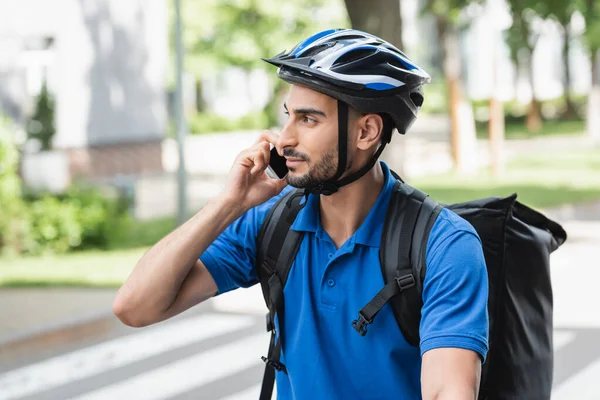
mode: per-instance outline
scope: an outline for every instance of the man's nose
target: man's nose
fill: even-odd
[[[280,133],[278,142],[276,145],[278,151],[280,155],[283,155],[283,149],[290,147],[294,148],[297,144],[297,136],[294,127],[290,118],[283,127]]]

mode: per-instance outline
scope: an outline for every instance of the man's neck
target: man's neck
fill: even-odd
[[[329,235],[334,242],[337,248],[347,241],[358,229],[366,218],[382,190],[385,180],[383,169],[378,161],[373,168],[366,174],[356,181],[343,187],[336,193],[330,196],[320,196],[320,217],[323,228]]]

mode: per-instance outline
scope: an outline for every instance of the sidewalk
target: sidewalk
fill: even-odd
[[[25,352],[29,353],[64,344],[99,333],[108,328],[106,324],[112,324],[117,320],[112,313],[112,301],[117,289],[41,288],[0,288],[0,349],[0,364],[9,352],[13,358]]]

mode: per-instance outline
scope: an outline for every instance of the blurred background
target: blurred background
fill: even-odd
[[[174,319],[140,332],[123,326],[111,315],[111,299],[143,253],[218,193],[235,156],[264,129],[278,130],[283,120],[282,104],[288,85],[276,78],[276,69],[260,60],[289,49],[313,33],[334,27],[363,29],[395,44],[433,76],[418,120],[405,136],[396,135],[382,158],[407,181],[444,203],[517,193],[520,201],[563,224],[569,235],[567,243],[552,255],[555,302],[556,399],[600,399],[600,315],[592,308],[600,299],[593,284],[600,278],[600,65],[600,0],[301,0],[19,0],[0,0],[0,399],[129,398],[137,399],[206,398],[255,398],[269,335],[264,334],[262,297],[255,287],[212,300]]]

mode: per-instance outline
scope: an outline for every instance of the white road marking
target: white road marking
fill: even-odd
[[[250,317],[208,314],[174,321],[164,325],[145,328],[140,332],[105,342],[15,370],[0,375],[0,400],[6,400],[30,395],[66,384],[126,365],[199,341],[251,326],[253,321]]]
[[[257,334],[229,344],[170,364],[132,378],[89,393],[70,400],[95,400],[118,399],[153,400],[163,400],[189,391],[221,378],[232,375],[250,366],[263,364],[260,356],[262,351],[268,343],[269,336],[265,334]]]

